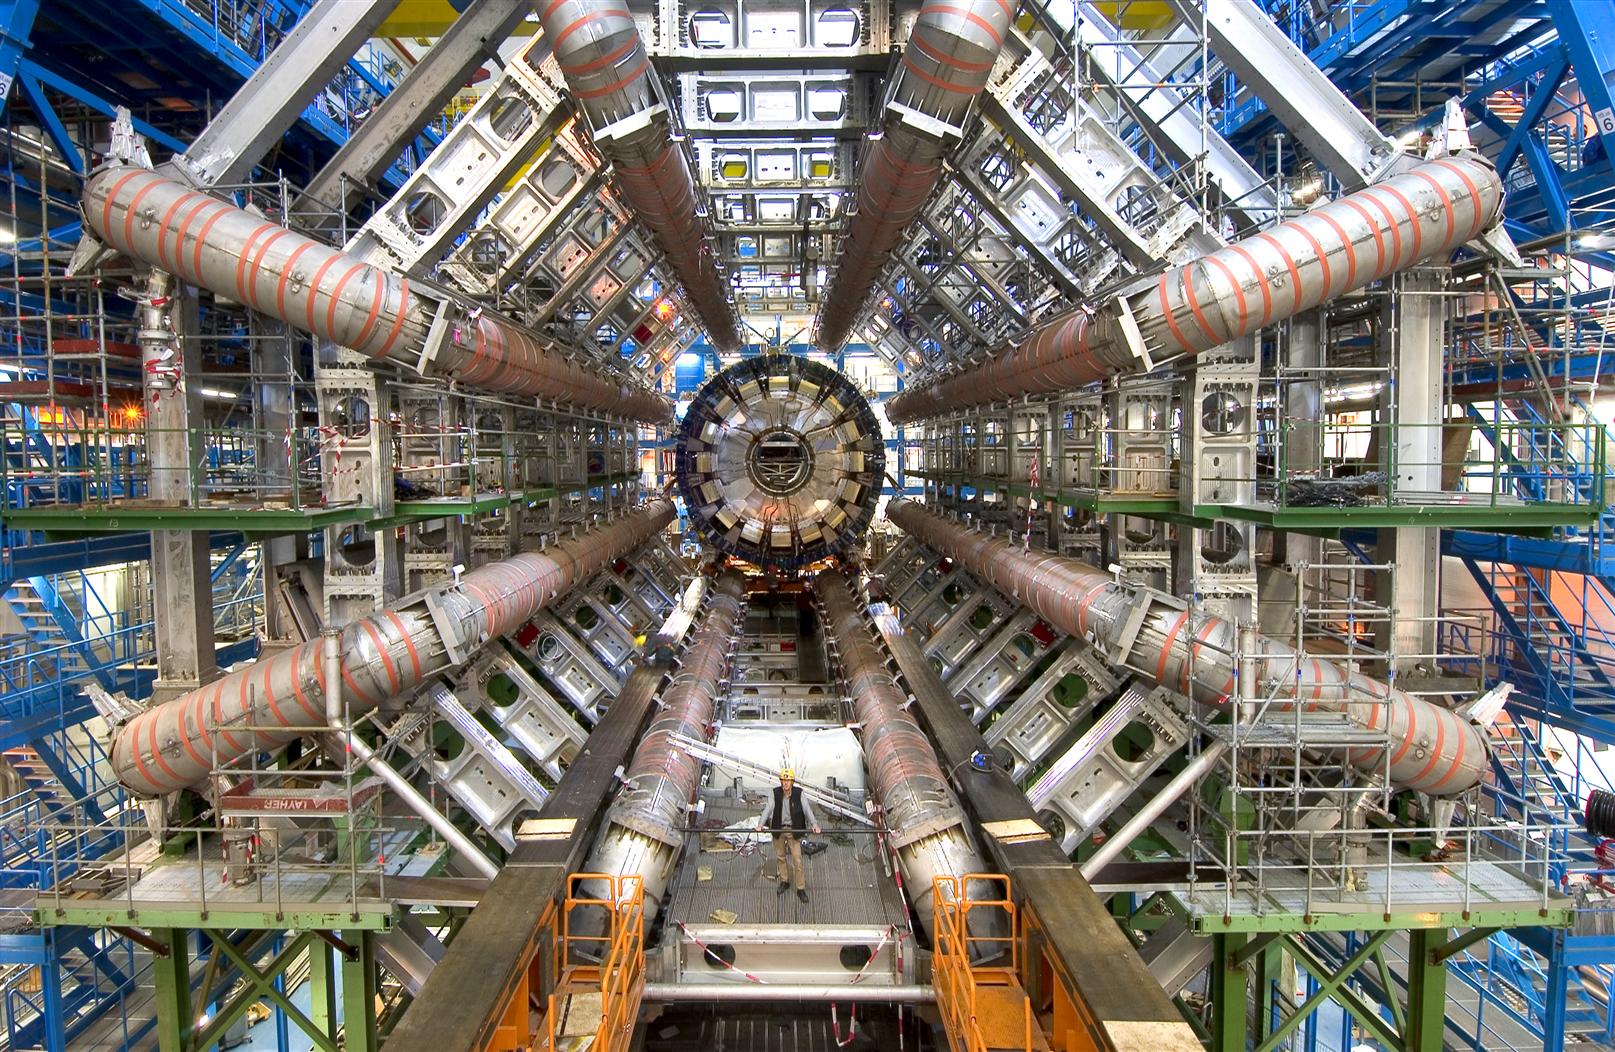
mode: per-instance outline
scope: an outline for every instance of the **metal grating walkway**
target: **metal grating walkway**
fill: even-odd
[[[870,834],[833,822],[834,816],[824,816],[824,840],[829,843],[825,852],[803,859],[810,901],[801,904],[793,891],[777,895],[772,848],[768,845],[740,850],[702,850],[692,843],[672,883],[667,918],[693,924],[712,922],[715,909],[735,913],[734,924],[873,925],[906,927],[906,915],[895,882],[871,856],[876,847]],[[718,802],[708,797],[706,813],[708,819],[726,825],[761,814],[763,802],[750,806],[725,797]],[[712,835],[702,834],[705,847],[714,847]]]

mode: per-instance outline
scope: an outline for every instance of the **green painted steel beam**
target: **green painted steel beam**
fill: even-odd
[[[329,1034],[318,1029],[316,1023],[303,1013],[285,993],[275,988],[274,981],[299,959],[315,938],[311,932],[298,933],[261,969],[230,941],[226,933],[209,930],[208,935],[217,952],[230,961],[240,973],[244,981],[243,988],[229,997],[212,1018],[191,1036],[191,1045],[198,1050],[212,1047],[253,1004],[260,1000],[267,1000],[275,1004],[296,1027],[322,1052],[338,1052],[338,1045]]]
[[[1176,497],[1118,496],[1095,490],[1032,489],[1029,485],[992,476],[910,469],[905,473],[949,486],[964,486],[1053,503],[1098,514],[1131,515],[1205,528],[1224,518],[1246,521],[1274,529],[1336,537],[1342,528],[1399,527],[1461,528],[1528,535],[1564,526],[1587,526],[1599,521],[1602,505],[1548,502],[1516,505],[1469,505],[1447,504],[1341,507],[1286,507],[1269,504],[1235,505],[1211,504],[1195,505],[1191,514],[1183,511]]]
[[[160,903],[112,899],[90,900],[61,900],[59,905],[47,895],[36,900],[35,916],[40,926],[123,927],[135,925],[151,929],[220,927],[232,929],[269,930],[331,930],[343,928],[385,931],[392,927],[398,906],[380,901],[351,904],[338,901],[286,903],[277,911],[274,904],[209,903],[205,910],[200,903]]]
[[[310,1017],[314,1025],[327,1035],[334,1035],[337,1031],[339,1016],[336,1006],[335,971],[332,958],[333,949],[325,940],[317,939],[309,944]]]
[[[175,926],[164,930],[153,931],[151,935],[166,946],[167,953],[153,955],[153,973],[157,1019],[156,1028],[160,1052],[185,1052],[188,1034],[193,1016],[192,1012],[188,944],[188,932]]]
[[[1513,506],[1445,505],[1412,505],[1336,507],[1284,507],[1267,504],[1239,505],[1206,504],[1194,506],[1195,515],[1211,519],[1237,519],[1276,529],[1295,530],[1334,529],[1356,527],[1412,527],[1484,529],[1501,532],[1589,525],[1599,520],[1600,508],[1584,504],[1539,503]]]
[[[1443,1052],[1447,978],[1447,958],[1436,952],[1447,939],[1446,930],[1428,929],[1409,933],[1407,1009],[1407,1020],[1403,1031],[1409,1052]],[[1386,996],[1394,999],[1393,988],[1388,988]]]
[[[231,530],[255,537],[277,536],[374,519],[373,508],[357,506],[296,509],[260,509],[147,507],[104,505],[92,506],[10,509],[0,512],[0,526],[12,529],[40,530],[54,536],[71,537],[103,533],[118,533],[159,529]]]
[[[1563,927],[1571,922],[1572,910],[1567,900],[1555,899],[1547,909],[1523,906],[1490,908],[1472,903],[1466,916],[1461,903],[1455,902],[1450,908],[1434,911],[1385,914],[1369,903],[1361,911],[1329,912],[1319,911],[1309,915],[1277,908],[1263,914],[1236,914],[1230,915],[1190,912],[1190,928],[1200,934],[1281,932],[1285,933],[1439,929],[1464,928]]]
[[[1028,484],[1007,481],[999,477],[961,473],[945,473],[910,469],[905,473],[951,486],[966,485],[976,489],[1003,492],[1016,497],[1027,498],[1100,514],[1123,514],[1164,520],[1205,528],[1213,524],[1211,520],[1183,514],[1176,496],[1117,496],[1094,490],[1065,490],[1041,488],[1034,491]]]
[[[1220,934],[1213,938],[1213,961],[1210,968],[1209,995],[1211,1006],[1211,1052],[1246,1052],[1248,1037],[1248,1017],[1249,973],[1237,960],[1247,940],[1243,934]]]
[[[359,950],[353,959],[339,954],[340,961],[343,1013],[343,1046],[346,1052],[376,1052],[379,1046],[375,1008],[377,975],[372,932],[360,930],[346,930],[340,936]]]
[[[211,507],[169,507],[118,505],[61,506],[3,510],[0,514],[0,527],[42,531],[50,536],[67,539],[91,535],[160,529],[235,530],[254,540],[356,523],[378,529],[448,517],[486,514],[517,504],[529,505],[639,478],[638,471],[589,476],[585,481],[530,488],[510,494],[481,494],[463,498],[446,498],[397,502],[394,515],[380,517],[368,506],[314,507],[299,509],[263,509]]]

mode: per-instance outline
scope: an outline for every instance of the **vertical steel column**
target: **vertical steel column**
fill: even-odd
[[[294,459],[299,451],[294,445],[293,364],[295,357],[293,329],[285,323],[259,314],[249,315],[249,330],[252,335],[252,365],[255,377],[250,395],[255,411],[255,426],[261,429],[255,451],[262,474],[275,479],[284,479],[289,491],[295,490],[297,466]],[[307,556],[308,543],[305,534],[270,538],[260,542],[260,572],[264,590],[264,638],[273,641],[294,641],[298,638],[296,622],[278,587],[280,568]]]
[[[166,947],[168,953],[153,955],[153,972],[157,1018],[156,1027],[160,1052],[187,1052],[187,1036],[194,1024],[189,969],[189,930],[172,928],[153,931],[153,936]]]
[[[1543,1015],[1544,1052],[1565,1052],[1565,1027],[1567,1014],[1570,968],[1567,962],[1567,932],[1564,928],[1550,932],[1552,940],[1552,952],[1547,955],[1546,979]]]
[[[1269,1038],[1275,1028],[1275,1013],[1280,996],[1277,987],[1283,973],[1283,950],[1281,942],[1275,941],[1261,950],[1255,960],[1256,978],[1258,985],[1257,995],[1255,999],[1256,1015],[1253,1039],[1259,1044]]]
[[[358,951],[352,958],[341,956],[341,994],[343,1006],[342,1026],[345,1052],[377,1052],[379,1045],[375,1007],[377,976],[373,933],[367,930],[341,932],[341,938]]]
[[[1209,1000],[1211,1011],[1211,1052],[1246,1052],[1248,1039],[1249,977],[1245,967],[1236,961],[1235,957],[1248,941],[1244,933],[1213,934],[1213,959],[1210,969]]]
[[[1444,1047],[1447,969],[1447,958],[1436,960],[1431,952],[1448,940],[1449,930],[1424,928],[1409,931],[1407,1012],[1403,1037],[1408,1052],[1442,1052]],[[1395,990],[1386,990],[1385,997],[1396,997]]]
[[[318,1029],[334,1041],[337,1037],[339,1022],[336,1006],[336,990],[332,956],[333,948],[324,938],[316,938],[308,947],[309,963],[310,1009],[309,1018]]]
[[[193,467],[202,461],[201,433],[193,427],[201,422],[199,308],[195,291],[164,271],[153,271],[148,276],[139,313],[146,413],[146,438],[150,473],[149,497],[165,506],[192,507],[197,504]],[[208,530],[166,529],[151,532],[152,569],[158,675],[153,697],[159,701],[197,687],[215,678],[216,667]]]
[[[1380,419],[1390,421],[1390,433],[1380,435],[1380,446],[1389,492],[1434,493],[1442,490],[1442,432],[1445,304],[1442,298],[1445,271],[1434,267],[1405,272],[1395,283],[1382,330],[1388,333],[1392,381],[1383,392]],[[1435,652],[1440,598],[1438,585],[1441,554],[1439,531],[1422,526],[1385,528],[1378,531],[1379,560],[1395,567],[1379,575],[1378,602],[1390,609],[1393,621],[1384,627],[1380,646],[1396,655],[1395,666],[1400,670]]]
[[[1313,472],[1322,464],[1323,382],[1317,371],[1322,366],[1326,316],[1324,307],[1298,313],[1280,328],[1280,351],[1285,369],[1312,373],[1307,379],[1286,379],[1282,386],[1283,410],[1280,485],[1289,477]],[[1295,532],[1277,531],[1274,536],[1276,545],[1282,546],[1276,554],[1291,565],[1317,562],[1321,552],[1321,543],[1317,538]]]

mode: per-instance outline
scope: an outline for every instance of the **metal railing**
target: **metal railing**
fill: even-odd
[[[933,931],[932,978],[937,1004],[952,1052],[984,1052],[1014,1048],[1029,1052],[1036,1048],[1034,1029],[1042,1039],[1041,1029],[1024,988],[1021,959],[1024,935],[1008,877],[992,873],[933,877]],[[1018,994],[1020,1007],[1019,1034],[1011,1033],[1012,1012],[988,1010],[988,998],[1011,1004]],[[987,897],[976,897],[984,888],[992,888]]]
[[[569,1046],[569,1038],[580,1039],[590,1048],[605,1052],[626,1052],[632,1041],[645,983],[643,882],[639,875],[569,874],[561,909],[552,915],[552,969],[557,981],[547,998],[541,1048],[553,1052]],[[598,1012],[571,1000],[578,995],[598,996]],[[606,893],[599,897],[585,892],[585,887],[603,887]],[[525,1014],[526,1004],[515,1006]]]

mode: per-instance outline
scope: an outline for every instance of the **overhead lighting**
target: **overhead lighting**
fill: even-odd
[[[239,392],[231,391],[226,389],[210,387],[203,387],[198,390],[203,397],[233,401],[239,398]]]

